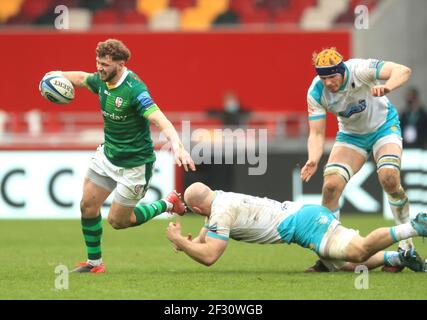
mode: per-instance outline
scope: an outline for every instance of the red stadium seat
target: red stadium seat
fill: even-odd
[[[282,24],[283,23],[289,23],[293,24],[298,23],[301,17],[301,15],[296,11],[285,9],[286,10],[281,10],[275,13],[273,20],[274,23]]]
[[[60,5],[64,5],[68,7],[69,8],[75,8],[80,7],[80,0],[55,0],[53,6],[54,7]]]
[[[371,9],[377,4],[378,0],[351,0],[351,2],[350,7],[353,12],[354,10],[354,8],[359,5],[363,5],[367,6],[369,10]]]
[[[191,7],[195,7],[196,5],[196,1],[194,0],[170,0],[169,3],[169,7],[174,8],[181,10]]]
[[[229,6],[230,9],[236,12],[240,15],[242,15],[249,12],[253,12],[255,9],[256,11],[253,1],[247,0],[231,0]]]
[[[22,25],[29,24],[31,23],[33,19],[30,18],[22,15],[20,14],[14,16],[9,18],[6,22],[6,25]]]
[[[38,1],[30,0],[26,0],[22,5],[20,13],[20,15],[24,16],[29,20],[27,21],[32,21],[47,11],[54,6],[55,2],[55,0],[36,0]]]
[[[290,0],[290,2],[288,8],[296,14],[300,16],[301,16],[305,9],[312,7],[317,5],[317,0]]]
[[[127,11],[136,10],[136,0],[114,0],[110,3],[109,8],[112,9],[113,9],[121,11]]]
[[[243,12],[241,15],[241,22],[249,24],[261,24],[266,23],[271,21],[271,17],[269,12],[267,10],[263,9],[255,9],[255,10],[247,12]]]
[[[123,13],[122,18],[122,24],[131,25],[146,25],[148,21],[147,17],[135,11],[127,11]]]
[[[274,14],[273,21],[276,23],[290,23],[294,24],[299,22],[303,13],[305,9],[316,5],[316,0],[289,0],[288,6],[286,8],[279,11]]]
[[[120,12],[116,10],[112,9],[104,9],[102,10],[96,11],[93,16],[92,23],[94,25],[114,25],[119,23],[120,21]]]

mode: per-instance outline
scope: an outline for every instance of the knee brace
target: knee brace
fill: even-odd
[[[330,163],[325,166],[324,172],[323,176],[334,175],[338,175],[342,177],[345,181],[347,183],[354,174],[352,169],[349,165],[342,163]]]
[[[394,169],[400,171],[401,161],[400,156],[394,155],[382,155],[377,161],[377,171],[384,168]]]

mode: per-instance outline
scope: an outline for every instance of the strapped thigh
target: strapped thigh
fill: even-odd
[[[359,234],[359,231],[357,230],[347,228],[338,223],[337,223],[336,227],[331,230],[322,240],[321,245],[321,250],[319,250],[319,254],[322,258],[331,259],[345,260],[347,253],[347,248],[353,238]]]
[[[342,177],[345,181],[347,183],[351,178],[354,174],[352,168],[348,165],[344,163],[330,163],[325,166],[324,171],[324,177],[330,175],[337,175]]]

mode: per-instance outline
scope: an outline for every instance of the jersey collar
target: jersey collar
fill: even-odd
[[[344,62],[345,70],[346,79],[345,81],[341,86],[339,89],[339,91],[344,91],[348,83],[350,77],[350,73],[348,68],[346,64]]]
[[[127,76],[128,76],[129,72],[126,67],[124,67],[124,71],[121,77],[117,83],[115,85],[111,86],[106,83],[108,89],[110,90],[118,87],[123,83]]]

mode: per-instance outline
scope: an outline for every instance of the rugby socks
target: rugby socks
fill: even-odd
[[[392,194],[387,194],[391,210],[395,219],[396,224],[400,224],[405,223],[410,221],[409,212],[409,203],[408,198],[402,186],[400,186],[398,191],[396,193]]]
[[[390,233],[392,238],[395,242],[413,237],[414,236],[418,236],[417,232],[409,222],[407,223],[398,225],[390,228]],[[405,250],[409,248],[401,248]]]
[[[391,210],[393,214],[395,221],[398,225],[407,223],[410,221],[409,208],[409,203],[408,198],[402,186],[400,186],[398,191],[394,194],[387,194]],[[399,243],[399,247],[405,250],[411,248],[413,245],[412,239],[403,240]]]
[[[136,225],[140,225],[150,220],[164,212],[171,209],[173,205],[164,200],[158,200],[148,205],[138,204],[136,205],[134,209],[134,213],[136,217]]]
[[[102,217],[100,213],[97,218],[81,218],[81,222],[84,240],[85,240],[86,247],[88,259],[88,262],[94,266],[96,266],[102,263],[101,245],[102,231],[103,233],[102,224]]]
[[[395,251],[384,251],[384,266],[401,266],[402,264],[401,259],[400,261],[399,253]]]

